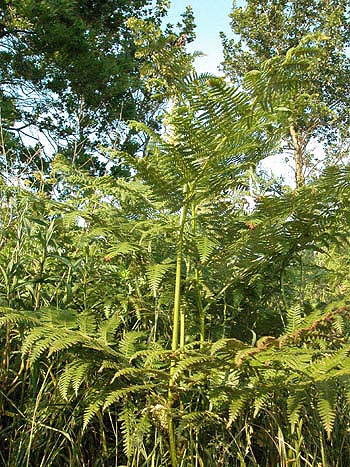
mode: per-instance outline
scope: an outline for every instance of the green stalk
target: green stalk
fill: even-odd
[[[199,312],[200,326],[200,347],[202,347],[204,343],[205,339],[205,313],[204,308],[202,302],[201,294],[199,284],[200,284],[200,280],[198,268],[196,267],[195,271],[195,275],[196,289],[197,299],[196,299]]]
[[[170,413],[168,425],[169,437],[169,446],[171,465],[173,467],[178,467],[177,458],[176,446],[176,442],[174,426],[172,415]],[[169,406],[173,401],[174,400],[170,397],[172,396],[169,389]]]
[[[200,346],[202,347],[205,340],[205,313],[202,301],[201,293],[200,288],[200,277],[199,270],[195,262],[194,270],[194,274],[196,293],[196,300],[199,313],[200,327]],[[195,238],[196,232],[196,207],[194,203],[192,203],[192,210],[191,214],[192,220],[191,219],[192,227],[192,234]]]
[[[172,346],[172,351],[176,351],[179,346],[179,332],[180,314],[181,292],[181,273],[183,257],[183,239],[184,228],[186,220],[187,211],[188,209],[187,204],[184,204],[181,209],[179,225],[179,233],[177,245],[176,268],[175,292],[174,297],[173,325]],[[186,185],[184,188],[184,192],[186,192]]]
[[[184,347],[185,343],[185,309],[182,305],[180,308],[180,349]]]
[[[177,244],[176,265],[176,273],[174,299],[173,321],[172,350],[174,353],[179,347],[180,325],[181,301],[181,274],[183,258],[183,252],[184,230],[188,207],[185,200],[180,212],[179,229]],[[168,406],[170,411],[168,423],[169,445],[170,458],[172,467],[178,467],[177,456],[176,438],[175,434],[174,423],[171,411],[175,399],[174,397],[172,376],[174,371],[174,366],[171,364],[170,371],[168,398]],[[182,313],[181,318],[181,342],[184,343],[184,317]],[[183,191],[185,195],[187,190],[187,185],[185,185]]]

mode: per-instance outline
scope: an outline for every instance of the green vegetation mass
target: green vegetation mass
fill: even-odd
[[[188,7],[177,26],[163,25],[169,2],[130,1],[4,0],[0,2],[0,58],[1,143],[0,166],[0,465],[7,467],[346,467],[350,466],[350,245],[350,168],[348,164],[349,130],[349,1],[246,1],[243,7],[233,5],[231,24],[236,39],[223,38],[225,77],[196,74],[185,45],[195,37],[193,12]],[[293,186],[263,170],[262,162],[272,155],[292,164],[296,179]]]

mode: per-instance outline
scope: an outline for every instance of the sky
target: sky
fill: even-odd
[[[175,25],[181,19],[181,15],[186,9],[186,5],[191,5],[194,13],[196,26],[196,39],[188,45],[187,49],[189,52],[198,51],[203,52],[207,56],[196,59],[195,66],[199,73],[205,72],[218,73],[218,67],[223,58],[221,40],[219,36],[220,30],[229,36],[233,36],[230,29],[230,20],[229,15],[232,9],[232,0],[172,0],[168,16],[167,21]]]

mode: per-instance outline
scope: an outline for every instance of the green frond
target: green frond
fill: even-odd
[[[139,246],[128,242],[121,242],[116,245],[112,247],[107,251],[108,255],[106,256],[111,259],[120,255],[128,254],[133,253],[139,250],[140,248]]]
[[[81,333],[84,334],[88,335],[92,337],[96,335],[96,328],[97,326],[96,321],[96,317],[93,313],[93,312],[89,310],[87,311],[83,311],[85,312],[79,314],[76,319],[78,327]]]
[[[237,393],[232,394],[232,399],[229,405],[229,418],[227,424],[227,428],[229,428],[232,424],[242,413],[246,403],[247,399],[247,395],[239,392]]]
[[[123,438],[124,452],[127,457],[130,460],[133,453],[137,450],[141,450],[143,446],[145,436],[150,432],[151,425],[148,413],[145,411],[141,416],[139,411],[131,402],[127,402],[123,407],[118,418],[121,423],[121,430]]]
[[[220,370],[216,368],[213,368],[210,373],[208,377],[210,384],[215,392],[215,388],[237,388],[240,383],[240,379],[241,373],[237,370],[229,370],[224,368]]]
[[[303,407],[306,398],[304,390],[298,390],[296,389],[288,395],[287,402],[287,407],[288,419],[291,425],[291,430],[292,434],[293,434],[300,417],[300,412]]]
[[[271,400],[271,394],[269,393],[264,393],[266,394],[261,394],[257,397],[254,399],[253,406],[254,408],[253,417],[256,417],[268,404]]]
[[[124,398],[129,396],[134,393],[141,394],[148,391],[157,386],[157,384],[145,384],[139,383],[141,384],[130,385],[126,387],[115,390],[109,393],[105,399],[103,405],[103,410],[105,410],[112,405],[117,402]]]
[[[178,435],[184,434],[189,430],[193,430],[198,433],[202,429],[213,425],[222,426],[223,422],[222,418],[217,414],[208,410],[202,411],[193,411],[190,413],[186,413],[182,416],[179,424],[177,430]]]
[[[340,336],[344,335],[345,326],[345,322],[343,317],[340,315],[335,315],[334,317],[333,324],[332,322],[334,329],[335,329],[337,334]]]
[[[329,439],[333,428],[336,415],[336,388],[332,382],[326,381],[328,382],[323,382],[316,385],[318,393],[318,397],[317,406],[318,410],[323,426],[326,431]]]
[[[64,350],[66,350],[77,345],[77,344],[84,343],[85,338],[78,333],[73,331],[67,331],[63,334],[59,333],[57,334],[53,333],[50,337],[50,343],[48,348],[49,352],[48,353],[48,357],[55,353],[58,353]],[[36,346],[34,346],[31,353],[30,358],[36,354]],[[37,359],[42,353],[41,349],[39,354],[37,354]]]
[[[337,351],[328,351],[327,355],[312,362],[308,368],[308,372],[311,378],[312,378],[316,381],[325,381],[330,379],[335,376],[338,372],[338,370],[345,369],[346,372],[348,369],[343,367],[349,362],[349,350],[346,346]]]
[[[102,341],[103,341],[105,345],[111,345],[115,344],[115,334],[121,323],[121,317],[116,311],[110,318],[106,319],[101,322],[98,327],[97,334]]]
[[[84,342],[84,338],[79,333],[63,329],[58,327],[58,328],[40,326],[32,329],[23,341],[22,352],[29,355],[29,360],[31,364],[34,364],[43,354],[47,352],[49,356],[55,353],[71,348],[79,343]]]
[[[173,270],[175,266],[172,260],[168,259],[159,264],[148,265],[146,272],[149,284],[154,296],[157,296],[158,289],[164,276],[171,270]]]
[[[78,360],[67,364],[62,372],[58,381],[58,386],[60,393],[63,398],[67,400],[69,392],[70,387],[72,387],[77,397],[79,388],[83,382],[90,370],[92,365],[90,362],[86,362],[83,360]]]
[[[171,376],[173,381],[175,381],[183,375],[183,373],[195,367],[201,366],[211,361],[210,357],[206,355],[189,355],[191,356],[186,356],[176,363]]]
[[[203,236],[196,239],[196,244],[199,255],[200,260],[202,263],[206,263],[209,259],[213,252],[217,247],[218,246],[218,242],[214,239]]]
[[[53,336],[50,331],[49,334],[46,329],[40,326],[33,329],[26,337],[22,345],[22,353],[30,355],[30,361],[32,365],[44,352],[48,351],[53,340],[57,339],[57,335]],[[59,333],[58,339],[60,338],[62,333]]]
[[[97,393],[94,400],[88,404],[88,405],[84,411],[83,420],[83,431],[85,431],[91,421],[97,414],[101,409],[104,403],[104,397],[103,393]]]
[[[72,210],[68,212],[66,212],[62,215],[62,219],[63,225],[65,229],[70,229],[76,227],[82,219],[86,220],[84,217],[84,213],[83,213],[79,210]]]
[[[115,372],[110,382],[110,384],[115,383],[113,382],[122,378],[123,381],[126,377],[126,379],[131,378],[135,379],[136,377],[140,377],[142,378],[145,374],[145,372],[143,368],[125,367],[127,368],[122,368]],[[101,369],[107,368],[111,368],[112,367],[107,364],[103,363],[101,367]]]
[[[76,311],[70,309],[66,309],[62,310],[56,308],[50,307],[46,307],[39,310],[40,318],[40,322],[45,325],[56,327],[60,327],[68,329],[73,329],[77,327],[76,324],[77,317],[78,315]]]
[[[118,361],[121,357],[120,353],[111,346],[107,344],[99,338],[92,338],[88,336],[78,333],[81,338],[81,342],[85,348],[95,350],[101,354],[105,359],[109,358],[111,359],[115,359]]]
[[[135,353],[140,349],[140,342],[145,336],[144,332],[135,331],[131,331],[124,334],[123,338],[119,341],[118,348],[120,353],[124,358],[128,360],[132,358]]]
[[[228,355],[232,356],[232,353],[241,350],[249,348],[249,346],[243,342],[237,339],[233,338],[227,338],[225,339],[220,339],[215,342],[211,345],[210,351],[211,355],[220,354],[224,355]]]
[[[166,365],[169,358],[171,354],[171,350],[165,350],[159,343],[155,342],[150,344],[149,344],[148,348],[137,351],[133,354],[129,361],[131,364],[135,360],[141,359],[144,368],[150,369],[155,369],[162,368]]]
[[[24,312],[14,311],[13,309],[4,307],[0,307],[0,327],[4,326],[8,324],[21,325],[30,326],[34,326],[40,322],[37,315],[33,315],[33,312]]]
[[[299,304],[295,304],[287,310],[287,323],[286,332],[289,334],[294,334],[302,325],[304,320],[303,317],[303,312],[302,308]]]

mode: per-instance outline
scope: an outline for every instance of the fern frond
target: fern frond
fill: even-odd
[[[170,356],[173,353],[169,350],[165,350],[159,343],[153,343],[149,345],[150,348],[140,350],[135,352],[129,360],[130,364],[135,360],[141,359],[143,368],[148,369],[158,369],[166,366]]]
[[[114,334],[115,336],[116,330],[120,327],[121,321],[121,317],[118,313],[114,313],[110,318],[104,320],[99,324],[97,332],[99,337],[104,343],[106,345],[111,345],[115,343]]]
[[[137,422],[136,423],[137,412],[135,408],[131,403],[127,403],[123,408],[120,414],[119,419],[121,422],[121,429],[123,437],[124,452],[126,456],[130,459],[134,451],[135,446],[133,438],[135,426]]]
[[[302,326],[303,322],[303,317],[302,315],[303,311],[300,305],[296,304],[291,307],[287,310],[287,323],[286,332],[289,334],[293,334]]]
[[[56,328],[39,326],[32,329],[23,341],[22,352],[29,355],[29,360],[32,365],[41,357],[41,355],[47,352],[49,356],[53,354],[70,348],[85,341],[84,338],[78,333],[73,331],[65,330],[61,328]]]
[[[137,351],[140,350],[140,342],[145,336],[144,332],[134,331],[130,331],[125,334],[119,343],[118,347],[120,353],[125,359],[130,360]]]
[[[85,312],[79,314],[76,321],[79,329],[82,334],[85,334],[92,337],[96,335],[96,317],[93,313],[92,311],[83,311]]]
[[[0,327],[4,326],[8,324],[21,325],[30,326],[34,326],[40,322],[40,321],[36,315],[33,316],[33,312],[22,312],[14,311],[13,309],[4,307],[0,307]]]
[[[297,390],[297,389],[290,393],[287,399],[287,407],[288,419],[291,425],[291,431],[293,435],[295,427],[299,420],[301,410],[305,402],[305,394],[303,390]]]
[[[156,296],[161,282],[166,273],[174,268],[174,264],[172,260],[168,259],[161,263],[157,264],[149,265],[146,272],[149,284],[154,296]]]
[[[101,409],[104,403],[104,400],[103,393],[98,392],[96,399],[88,405],[84,411],[83,420],[83,431],[85,431],[91,421],[97,414]]]
[[[241,350],[248,348],[249,346],[243,342],[237,339],[233,338],[228,338],[226,339],[220,339],[213,343],[210,350],[211,355],[220,354],[226,354],[232,356],[232,353]]]
[[[76,395],[78,395],[78,391],[84,379],[89,372],[92,366],[91,362],[86,362],[83,360],[79,360],[73,362],[66,365],[58,381],[58,386],[60,393],[63,398],[67,400],[68,396],[69,388],[72,387]]]
[[[346,367],[350,360],[349,357],[349,350],[346,346],[337,351],[328,351],[328,355],[322,357],[312,362],[308,368],[308,372],[311,378],[317,381],[325,381],[332,378],[336,374],[338,373],[338,370],[345,369],[345,372],[348,371]]]
[[[179,424],[177,428],[177,434],[182,435],[189,430],[195,430],[193,431],[198,432],[203,428],[214,425],[221,426],[223,422],[222,418],[217,414],[208,410],[203,411],[193,411],[190,413],[186,413],[182,416]]]
[[[113,376],[110,382],[110,384],[114,383],[115,381],[116,380],[120,378],[124,379],[130,378],[130,377],[134,379],[137,377],[141,377],[142,378],[145,374],[145,372],[143,368],[125,367],[127,368],[122,368],[117,371]],[[101,367],[101,369],[107,368],[111,368],[109,366],[104,363]]]
[[[200,366],[211,361],[210,357],[206,355],[189,355],[191,356],[186,356],[179,361],[174,368],[172,375],[172,380],[175,381],[186,371],[187,371],[194,367]]]
[[[327,433],[328,438],[330,438],[333,428],[336,415],[336,389],[332,382],[323,382],[316,385],[318,392],[318,397],[317,406],[318,410],[323,426]]]
[[[270,402],[271,398],[271,394],[269,393],[264,393],[266,394],[261,394],[257,397],[254,400],[253,406],[254,408],[253,417],[256,417],[266,405]]]
[[[206,263],[209,259],[213,252],[216,248],[218,246],[218,242],[214,239],[203,236],[196,239],[196,245],[198,250],[199,256],[201,263]]]
[[[227,424],[227,428],[229,428],[232,424],[239,416],[242,412],[247,400],[247,395],[245,394],[240,393],[236,393],[232,395],[232,399],[229,405],[229,418]]]
[[[121,255],[133,253],[139,250],[140,248],[138,245],[127,242],[121,242],[116,245],[110,248],[107,253],[108,253],[108,258],[113,258],[118,256]]]
[[[39,310],[40,316],[40,320],[41,324],[46,325],[50,325],[54,327],[62,327],[68,329],[73,329],[77,327],[76,324],[77,317],[78,315],[76,311],[68,309],[62,310],[56,308],[50,307],[44,307]]]
[[[48,351],[48,356],[50,356],[54,353],[58,353],[62,351],[70,348],[79,344],[83,343],[85,339],[79,333],[75,332],[71,332],[67,331],[66,333],[62,334],[61,333],[57,334],[52,334],[50,338],[50,344],[48,348],[49,352]],[[34,345],[31,355],[31,359],[36,353],[36,349]],[[41,349],[40,354],[43,353]],[[39,357],[39,353],[37,357]]]
[[[121,388],[111,392],[108,394],[103,403],[103,410],[105,410],[113,404],[117,402],[121,399],[134,393],[138,393],[140,394],[144,392],[152,389],[158,385],[156,384],[144,384],[140,384],[130,385],[124,388]]]

